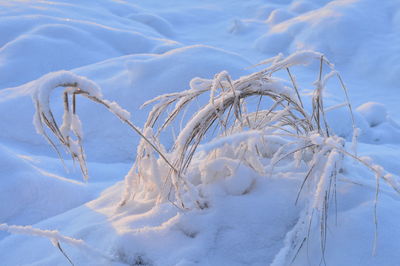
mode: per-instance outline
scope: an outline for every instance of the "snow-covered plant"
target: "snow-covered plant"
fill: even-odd
[[[198,193],[183,177],[194,155],[197,148],[212,125],[217,123],[225,136],[241,130],[261,130],[266,135],[284,135],[298,138],[302,142],[313,134],[319,134],[323,138],[328,138],[331,134],[326,121],[323,100],[323,90],[327,81],[334,76],[340,77],[333,67],[321,54],[310,51],[304,51],[292,55],[287,58],[279,56],[262,63],[272,63],[272,65],[256,73],[234,80],[230,76],[226,71],[219,73],[211,80],[196,78],[190,82],[191,89],[186,91],[162,95],[145,103],[144,106],[155,103],[149,114],[145,127],[155,129],[157,135],[172,123],[181,111],[192,101],[208,91],[210,95],[209,102],[201,108],[186,122],[186,126],[179,133],[170,154],[175,171],[170,171],[168,177],[161,182],[171,182],[169,190],[174,190],[176,197],[171,201],[177,200],[181,201],[181,194],[189,191],[193,198],[198,201]],[[320,61],[320,70],[319,77],[315,84],[314,94],[312,100],[312,113],[310,114],[305,109],[294,78],[288,68],[297,65],[305,65],[316,59]],[[127,190],[124,203],[135,189],[129,185],[135,183],[130,179],[135,178],[137,183],[147,183],[149,179],[143,180],[139,170],[137,175],[127,175]],[[254,96],[259,97],[259,102],[256,112],[246,113],[246,99]],[[274,77],[274,73],[281,70],[286,70],[290,78],[290,82]],[[259,109],[263,97],[273,101],[264,111]],[[290,146],[298,146],[299,140],[284,146],[275,156],[284,154]],[[170,105],[174,105],[172,110],[157,128],[157,123]],[[323,75],[322,67],[325,63],[331,70],[327,75]],[[347,92],[342,82],[346,97],[345,105],[349,108],[352,117],[351,108],[347,98]],[[136,163],[141,160],[144,154],[138,153]],[[304,148],[315,149],[314,145],[307,144]],[[142,142],[140,146],[148,144]]]
[[[84,77],[79,76],[69,71],[60,71],[50,73],[31,83],[32,91],[32,97],[36,110],[33,121],[36,131],[46,139],[56,151],[61,160],[62,158],[56,145],[46,132],[46,127],[48,128],[71,155],[72,159],[78,161],[85,181],[89,177],[86,165],[86,159],[84,150],[82,144],[83,134],[81,122],[76,111],[76,96],[80,95],[104,106],[138,134],[156,151],[158,151],[157,147],[143,135],[141,130],[130,121],[130,113],[121,107],[115,102],[109,101],[103,98],[100,87],[94,82]],[[50,95],[52,91],[59,87],[64,88],[64,112],[61,126],[59,126],[55,119],[50,107]],[[162,153],[159,154],[166,160]]]
[[[209,101],[188,119],[178,135],[171,150],[167,152],[174,169],[163,175],[156,174],[162,179],[154,182],[154,178],[149,178],[142,174],[150,168],[140,170],[140,165],[146,157],[154,159],[150,153],[138,153],[136,170],[126,176],[126,190],[123,203],[128,202],[137,191],[161,182],[168,193],[159,191],[158,195],[185,208],[196,206],[202,208],[209,205],[202,186],[222,176],[233,176],[241,165],[245,165],[262,175],[273,175],[275,166],[285,160],[293,160],[296,167],[304,166],[304,179],[299,189],[297,200],[304,192],[306,200],[306,206],[298,222],[286,240],[288,248],[281,251],[275,260],[275,264],[294,258],[308,237],[310,228],[320,227],[321,235],[321,249],[324,254],[328,219],[328,210],[332,202],[336,203],[336,183],[344,158],[352,158],[369,168],[375,175],[377,182],[376,202],[377,201],[380,179],[387,181],[395,190],[400,191],[389,174],[385,173],[381,167],[357,156],[356,146],[359,129],[355,125],[346,87],[340,75],[322,54],[311,51],[302,51],[285,58],[280,55],[261,63],[270,65],[266,68],[253,74],[233,80],[227,71],[221,71],[212,80],[196,78],[191,81],[189,90],[159,96],[145,103],[144,106],[155,104],[149,113],[145,128],[151,128],[158,135],[169,126],[188,105],[202,94],[210,93]],[[319,64],[318,78],[313,84],[311,112],[305,107],[294,77],[291,72],[290,67],[307,65],[316,60]],[[353,136],[350,151],[345,145],[345,140],[332,132],[326,118],[326,112],[336,108],[347,108],[353,124]],[[208,156],[202,157],[204,164],[198,167],[200,172],[200,180],[192,177],[195,168],[188,170],[195,155],[213,125],[220,129],[222,135],[216,140],[200,148],[201,152],[207,150]],[[323,100],[327,82],[336,77],[338,86],[342,88],[344,102],[336,106],[325,107]],[[247,193],[251,188],[252,180],[245,178],[226,188],[233,193]],[[251,112],[247,111],[247,99],[258,97],[258,104],[256,110]],[[159,169],[155,173],[165,173],[165,162],[151,165],[152,169]],[[287,81],[273,76],[278,71],[285,71],[288,76]],[[138,149],[150,151],[143,140]],[[164,115],[170,108],[170,112],[162,119]],[[377,223],[375,207],[375,223]]]
[[[340,75],[322,54],[311,51],[301,51],[286,57],[279,55],[260,63],[268,66],[261,70],[235,80],[224,70],[211,79],[193,78],[189,90],[161,95],[147,102],[143,106],[153,105],[142,131],[130,122],[128,112],[115,103],[103,99],[100,89],[94,82],[66,71],[48,74],[35,82],[33,98],[36,108],[34,123],[37,131],[45,137],[56,150],[56,146],[46,132],[45,126],[50,129],[59,141],[80,164],[84,178],[88,177],[82,140],[83,136],[80,121],[76,111],[76,96],[81,95],[104,106],[142,137],[137,149],[136,160],[125,178],[125,190],[119,206],[127,206],[136,200],[153,201],[157,203],[168,201],[184,210],[209,207],[207,184],[222,182],[227,193],[237,195],[249,193],[255,181],[249,171],[255,172],[262,176],[272,175],[285,170],[281,165],[286,164],[303,173],[304,177],[296,199],[302,198],[305,206],[300,218],[292,231],[287,234],[285,247],[277,255],[273,264],[280,265],[295,257],[307,239],[311,228],[319,227],[322,253],[325,249],[329,207],[336,202],[336,184],[344,158],[351,158],[366,166],[376,175],[376,202],[378,197],[380,179],[389,183],[396,191],[400,191],[392,176],[368,159],[358,157],[356,151],[358,131],[355,125],[347,90]],[[332,132],[326,118],[326,112],[336,108],[347,108],[353,123],[353,137],[350,149],[346,147],[346,141]],[[209,92],[209,100],[185,122],[170,149],[166,149],[159,141],[159,135],[174,123],[191,103]],[[317,61],[319,66],[309,107],[305,103],[308,96],[301,96],[295,77],[290,70],[295,66],[304,66]],[[49,96],[52,89],[64,86],[64,112],[62,125],[58,126],[49,107]],[[344,102],[336,106],[325,107],[324,98],[327,82],[333,78],[337,79],[337,85],[343,89]],[[220,136],[207,143],[212,127],[220,131]],[[277,72],[286,74],[288,79],[278,78]],[[256,105],[248,104],[251,98],[258,100]],[[196,155],[203,163],[193,164]],[[375,225],[377,223],[375,207]],[[235,175],[239,170],[242,175]]]

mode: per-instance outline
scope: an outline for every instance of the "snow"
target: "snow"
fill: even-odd
[[[221,1],[137,0],[29,1],[0,1],[0,208],[0,265],[68,265],[68,261],[58,248],[57,243],[75,265],[321,265],[397,265],[400,258],[398,251],[400,209],[399,200],[400,113],[398,88],[400,73],[400,5],[397,1],[349,0]],[[170,124],[175,132],[164,131],[156,145],[173,162],[189,141],[194,128],[203,124],[202,119],[220,109],[225,97],[233,97],[235,102],[249,83],[261,90],[285,95],[297,104],[303,104],[311,118],[312,88],[317,85],[324,97],[325,113],[331,136],[314,131],[300,138],[261,129],[296,111],[290,106],[278,106],[271,117],[255,128],[252,114],[232,128],[232,132],[216,131],[201,142],[186,171],[177,175],[154,150],[118,118],[142,128],[145,136],[154,141],[159,133],[145,126],[147,115],[158,102],[179,98],[165,113],[180,107],[189,97],[206,92],[186,108],[186,113]],[[86,159],[90,180],[82,183],[81,173],[46,127],[38,109],[56,120],[63,138],[70,138],[70,150]],[[76,98],[76,113],[65,112],[63,105],[63,89],[71,100],[78,88],[103,101],[110,110],[78,94]],[[49,134],[64,158],[63,163],[40,134]],[[268,79],[253,81],[252,72],[272,73]],[[343,79],[352,107],[351,115],[338,75]],[[258,101],[249,101],[244,111],[256,111]],[[292,83],[296,84],[304,102],[299,102]],[[319,230],[324,218],[327,223],[327,232]],[[326,192],[330,196],[329,207],[325,206]],[[287,79],[287,66],[295,80]],[[261,102],[262,110],[272,103]],[[320,73],[321,56],[325,62]],[[327,238],[321,243],[321,232]],[[175,146],[177,153],[168,153]],[[261,111],[256,116],[267,114]]]
[[[374,127],[379,125],[387,121],[387,116],[388,116],[386,108],[384,104],[377,103],[373,102],[368,102],[364,104],[358,107],[357,106],[357,111],[363,115],[370,127]]]

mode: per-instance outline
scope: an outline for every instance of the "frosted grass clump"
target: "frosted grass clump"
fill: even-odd
[[[227,71],[220,72],[211,80],[196,78],[190,83],[191,88],[186,91],[161,95],[147,102],[143,106],[153,104],[153,108],[149,113],[146,126],[153,128],[157,135],[173,123],[191,102],[205,93],[209,93],[209,100],[190,118],[185,121],[168,155],[175,169],[161,176],[164,187],[168,192],[166,200],[173,202],[183,209],[189,209],[193,206],[204,208],[210,205],[207,190],[212,183],[220,186],[229,194],[239,195],[249,193],[257,180],[242,179],[232,182],[243,168],[249,169],[261,176],[274,175],[275,170],[291,172],[295,167],[304,173],[304,178],[298,192],[297,201],[302,195],[306,203],[301,216],[294,228],[287,236],[286,245],[277,256],[275,265],[279,265],[280,257],[286,261],[294,259],[308,237],[310,228],[320,228],[321,251],[325,253],[329,206],[332,202],[336,204],[336,182],[341,170],[344,158],[351,158],[369,168],[377,180],[377,196],[379,189],[379,180],[383,179],[399,192],[398,187],[381,168],[371,163],[366,163],[357,156],[357,138],[360,130],[355,126],[353,114],[346,87],[340,75],[322,54],[311,51],[302,51],[285,58],[280,55],[264,62],[271,65],[253,74],[233,80]],[[319,70],[316,81],[310,82],[314,87],[311,102],[311,113],[304,105],[305,99],[300,92],[290,68],[309,64],[315,61],[319,62]],[[339,108],[346,108],[351,119],[353,135],[349,152],[345,140],[332,132],[326,119],[326,111]],[[145,187],[151,187],[152,179],[144,178],[139,167],[127,177],[124,204],[135,197],[130,197]],[[343,92],[343,103],[333,106],[324,106],[324,95],[329,80],[335,80]],[[213,125],[220,136],[207,143]],[[258,98],[257,108],[252,111],[248,101],[254,97]],[[288,73],[288,80],[273,76],[279,71]],[[136,163],[140,163],[149,154],[138,154]],[[203,162],[198,166],[192,164],[193,158]],[[159,169],[165,168],[165,162],[160,162]],[[242,175],[251,176],[245,171]],[[237,190],[237,185],[241,186],[241,190]],[[375,207],[374,215],[377,224]],[[283,163],[289,164],[284,168]],[[165,116],[167,110],[171,111]]]
[[[93,82],[66,71],[51,73],[32,83],[36,111],[34,122],[38,132],[44,136],[57,151],[56,146],[46,132],[45,125],[80,164],[83,175],[87,180],[88,175],[82,143],[83,133],[80,120],[76,112],[76,95],[81,95],[104,106],[142,137],[137,149],[135,162],[125,178],[125,189],[118,207],[128,208],[136,202],[151,202],[155,204],[170,202],[183,211],[210,208],[212,204],[212,192],[238,196],[250,193],[257,183],[257,177],[264,178],[283,172],[291,173],[297,171],[304,175],[295,204],[302,197],[304,204],[303,212],[293,229],[286,235],[285,244],[274,260],[274,266],[295,259],[304,242],[308,240],[309,230],[319,227],[322,254],[325,250],[329,206],[336,201],[336,184],[344,158],[352,158],[371,170],[377,182],[375,203],[378,199],[379,183],[382,178],[398,192],[398,182],[380,166],[357,156],[356,147],[359,130],[355,125],[346,87],[340,75],[322,54],[311,51],[301,51],[286,57],[279,55],[261,63],[269,65],[262,70],[235,80],[225,71],[216,74],[213,79],[194,78],[190,83],[190,90],[161,95],[147,102],[143,106],[153,105],[142,131],[129,120],[130,114],[116,103],[103,99],[100,88]],[[331,131],[326,118],[326,111],[346,107],[351,118],[353,134],[350,152],[347,148],[345,140],[337,136]],[[319,65],[316,81],[310,82],[314,88],[309,109],[304,105],[306,96],[302,96],[290,67],[305,66],[316,61]],[[57,125],[49,106],[49,95],[52,89],[64,86],[64,113],[61,128]],[[324,106],[324,94],[327,88],[327,80],[337,80],[336,85],[343,90],[343,103],[333,106]],[[159,135],[173,125],[179,117],[184,124],[169,150],[160,143]],[[184,119],[185,109],[202,96],[209,94],[209,99],[190,118]],[[287,80],[273,76],[278,72],[287,73]],[[250,104],[250,99],[256,99],[257,104]],[[213,131],[218,133],[217,137],[212,136]],[[375,225],[377,223],[375,206]]]
[[[138,128],[129,121],[130,117],[130,113],[121,107],[118,103],[109,101],[103,98],[101,88],[94,82],[84,77],[79,76],[69,71],[59,71],[47,74],[37,80],[30,83],[32,93],[32,97],[36,110],[33,121],[36,131],[46,139],[56,151],[60,158],[62,158],[56,145],[46,132],[45,127],[48,128],[71,155],[72,159],[78,161],[81,169],[82,175],[86,181],[89,177],[88,170],[86,166],[86,156],[82,145],[83,135],[82,124],[76,112],[76,104],[77,106],[76,96],[81,95],[93,101],[102,105],[124,122],[143,138],[146,139],[139,128]],[[50,107],[50,95],[52,91],[59,87],[64,88],[64,113],[62,119],[62,124],[60,127],[55,119]],[[154,146],[153,148],[158,149]]]

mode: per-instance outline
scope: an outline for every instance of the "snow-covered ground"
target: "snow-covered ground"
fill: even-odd
[[[201,146],[189,169],[189,178],[207,201],[208,207],[183,210],[169,201],[159,203],[145,195],[118,208],[125,192],[124,178],[134,161],[140,137],[106,109],[82,97],[77,97],[77,112],[83,125],[83,144],[86,151],[90,180],[84,182],[78,167],[65,154],[65,167],[43,137],[37,134],[33,122],[35,108],[32,97],[43,75],[60,70],[67,70],[91,80],[101,87],[104,98],[117,103],[130,112],[132,123],[142,129],[151,107],[139,108],[143,103],[159,95],[189,89],[191,80],[196,77],[208,79],[226,69],[234,80],[262,69],[257,63],[280,53],[286,56],[301,50],[314,50],[324,54],[341,74],[346,85],[353,108],[355,125],[360,128],[358,155],[370,157],[392,175],[393,184],[399,182],[400,166],[400,2],[393,0],[301,0],[195,1],[169,0],[125,1],[121,0],[43,1],[0,1],[0,229],[16,233],[31,232],[25,227],[9,227],[5,225],[31,226],[45,230],[57,230],[65,236],[86,241],[59,240],[63,250],[75,265],[321,265],[399,265],[400,213],[400,195],[382,180],[376,206],[376,183],[374,173],[345,156],[336,185],[335,202],[329,212],[325,241],[321,241],[321,229],[302,224],[307,208],[307,196],[312,197],[312,191],[295,201],[304,176],[305,166],[295,167],[290,159],[270,174],[266,169],[258,169],[254,160],[246,157],[252,167],[236,162],[244,157],[234,150],[245,142],[250,146],[258,137],[251,134],[225,140],[233,147],[229,148],[213,142]],[[69,265],[68,260],[48,238],[0,231],[0,265]],[[352,119],[344,107],[327,112],[327,119],[333,132],[347,140],[346,146],[351,147]],[[314,63],[307,67],[294,67],[294,72],[307,108],[311,108],[310,93],[313,81],[318,78],[319,64]],[[62,89],[56,89],[49,99],[56,121],[61,121],[63,110]],[[343,93],[328,83],[324,100],[327,107],[343,103]],[[177,123],[174,129],[161,136],[161,143],[170,149],[182,126]],[[303,225],[308,240],[302,242],[297,234]],[[47,232],[52,240],[60,236]],[[153,168],[148,173],[150,180],[155,172]],[[207,103],[208,99],[200,99],[199,105]]]

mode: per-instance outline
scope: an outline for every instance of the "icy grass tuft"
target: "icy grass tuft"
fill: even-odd
[[[235,196],[248,195],[257,185],[257,178],[267,178],[283,172],[291,173],[300,171],[304,176],[298,192],[296,203],[301,197],[304,204],[303,211],[294,227],[286,236],[285,245],[276,257],[274,265],[284,264],[295,259],[309,235],[309,230],[320,229],[321,252],[325,253],[329,206],[336,195],[336,181],[341,169],[343,158],[352,158],[370,169],[375,174],[378,196],[380,179],[387,181],[396,191],[400,191],[393,177],[381,167],[364,158],[359,158],[356,153],[356,145],[358,134],[345,85],[340,75],[322,54],[311,51],[301,51],[285,58],[280,55],[265,61],[259,65],[270,64],[261,71],[233,80],[227,71],[220,72],[212,79],[193,78],[189,90],[161,95],[147,102],[142,106],[153,105],[142,131],[130,121],[130,114],[116,103],[103,99],[99,88],[94,82],[66,71],[51,73],[31,83],[33,90],[32,96],[36,109],[34,123],[38,133],[43,135],[58,152],[55,144],[46,132],[48,128],[79,164],[84,177],[88,177],[85,154],[82,144],[83,134],[81,123],[76,112],[76,97],[80,95],[104,106],[137,133],[141,137],[135,162],[125,178],[125,189],[118,208],[128,208],[137,202],[149,202],[156,205],[168,201],[182,211],[212,208],[212,194],[217,193]],[[353,134],[351,152],[345,146],[345,140],[337,136],[332,132],[326,119],[326,111],[346,107],[353,123]],[[302,96],[290,68],[294,66],[305,66],[316,60],[320,65],[316,81],[310,82],[314,87],[311,99],[311,111],[303,105],[306,96]],[[174,123],[191,104],[204,95],[209,95],[209,99],[189,118],[181,122],[183,126],[169,150],[159,142],[159,135]],[[64,87],[64,113],[61,128],[55,120],[49,105],[49,95],[56,87]],[[324,95],[328,82],[335,78],[343,93],[343,103],[337,106],[324,107]],[[274,77],[276,72],[287,73],[287,79]],[[251,98],[258,102],[256,106],[250,103]],[[217,137],[212,136],[213,131],[218,133]]]
[[[171,150],[167,152],[176,170],[160,176],[161,180],[168,192],[167,197],[162,200],[174,202],[180,208],[189,209],[193,206],[204,208],[210,205],[208,193],[222,193],[210,187],[221,187],[228,195],[242,195],[250,192],[257,180],[249,177],[260,176],[273,176],[277,168],[281,171],[292,171],[297,168],[304,172],[304,178],[296,199],[303,197],[305,202],[304,210],[294,228],[288,233],[285,246],[277,256],[274,265],[281,265],[295,259],[298,253],[308,239],[309,230],[320,229],[321,253],[325,253],[329,205],[336,201],[336,182],[342,168],[343,158],[351,158],[363,164],[374,173],[377,180],[382,178],[398,191],[398,187],[388,178],[384,178],[386,173],[382,168],[358,158],[356,148],[359,129],[355,127],[353,114],[346,87],[340,75],[322,54],[311,51],[302,51],[285,58],[278,56],[264,62],[271,65],[258,72],[233,81],[227,71],[220,72],[211,80],[196,78],[190,83],[191,89],[186,91],[161,95],[144,105],[154,104],[145,124],[160,132],[164,130],[196,99],[209,91],[209,100],[184,122],[185,126],[180,131]],[[311,113],[303,105],[304,100],[290,70],[291,66],[304,66],[314,61],[319,62],[320,66],[311,99],[312,104]],[[350,151],[345,147],[345,140],[337,136],[332,132],[326,119],[326,111],[345,107],[351,119],[353,136]],[[330,80],[336,79],[337,86],[343,90],[343,103],[337,106],[324,106],[324,94]],[[143,174],[138,166],[136,171],[127,177],[128,183],[144,184],[154,182]],[[220,133],[218,137],[207,143],[212,127]],[[279,71],[288,73],[288,79],[277,78],[272,75]],[[252,108],[248,101],[252,98],[258,99],[257,108]],[[125,197],[138,192],[132,187]],[[136,163],[144,158],[144,154],[138,154]],[[166,169],[164,163],[160,161],[159,168]],[[169,107],[173,110],[165,114]],[[130,199],[125,198],[125,203]]]
[[[130,113],[115,102],[109,101],[103,98],[101,88],[94,82],[84,77],[79,76],[69,71],[60,71],[47,74],[29,84],[31,89],[33,102],[36,110],[33,120],[36,131],[46,139],[56,151],[61,159],[61,155],[56,144],[48,134],[46,128],[50,130],[71,156],[73,160],[78,161],[85,181],[90,177],[86,165],[86,156],[82,145],[83,135],[82,124],[76,111],[76,106],[77,102],[76,97],[80,95],[104,106],[121,120],[126,123],[135,131],[141,135],[141,131],[130,122]],[[50,107],[50,95],[53,90],[60,87],[64,89],[63,95],[64,97],[64,112],[61,126],[58,125]]]

